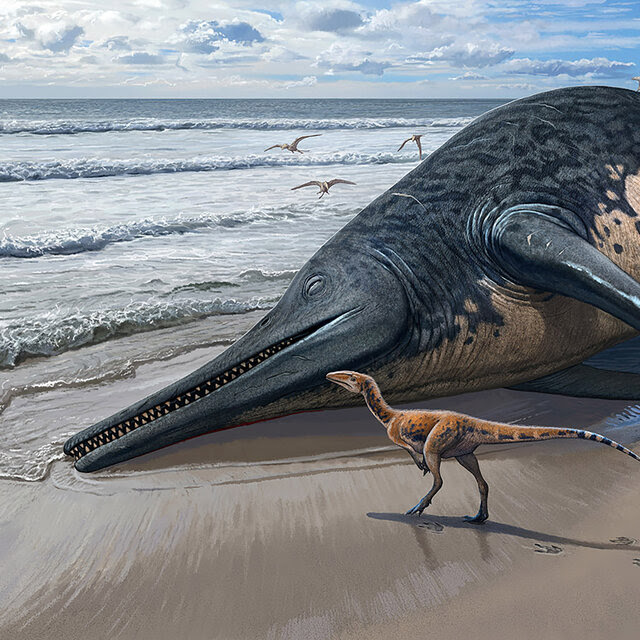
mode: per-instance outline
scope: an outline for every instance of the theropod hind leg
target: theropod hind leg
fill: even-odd
[[[411,515],[416,514],[421,515],[424,509],[428,507],[436,493],[440,490],[443,484],[440,469],[441,458],[439,454],[431,453],[425,453],[425,459],[428,470],[430,470],[433,475],[433,484],[431,489],[414,507],[407,511],[405,515]]]
[[[468,454],[456,457],[456,460],[476,478],[481,499],[479,511],[475,516],[465,516],[464,519],[468,523],[481,524],[488,519],[488,485],[484,479],[480,471],[478,461],[476,457],[472,452]]]

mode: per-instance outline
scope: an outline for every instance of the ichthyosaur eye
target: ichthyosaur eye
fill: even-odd
[[[317,274],[308,277],[304,285],[304,294],[308,297],[316,296],[321,294],[325,290],[326,284],[325,277],[319,274]]]

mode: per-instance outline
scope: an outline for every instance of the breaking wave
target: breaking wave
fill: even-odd
[[[173,218],[150,218],[114,225],[96,225],[89,227],[74,227],[33,235],[17,236],[7,233],[0,237],[0,257],[23,258],[34,258],[46,255],[68,255],[101,250],[110,244],[130,241],[147,237],[160,237],[198,232],[204,229],[220,227],[232,228],[260,221],[291,219],[307,215],[314,215],[317,211],[317,204],[292,203],[277,207],[258,207],[245,211],[218,215],[204,214],[193,216],[177,216]],[[358,209],[336,205],[324,208],[324,216],[333,213],[340,215],[355,215]],[[242,274],[243,279],[250,280],[254,272],[248,271]],[[263,280],[274,279],[267,274],[263,274]]]
[[[255,283],[275,281],[281,280],[289,282],[296,275],[297,271],[295,270],[267,271],[256,269],[250,269],[240,273],[239,277],[245,281]]]
[[[396,154],[388,153],[366,154],[350,152],[339,153],[315,154],[311,156],[254,155],[231,157],[205,157],[177,160],[157,160],[135,159],[117,161],[95,158],[83,158],[44,162],[32,162],[24,161],[0,163],[0,182],[32,181],[54,179],[100,178],[107,177],[191,172],[204,172],[248,169],[262,167],[347,165],[374,165],[404,163],[412,163],[416,161],[415,154]]]
[[[290,282],[297,272],[296,270],[268,271],[257,269],[250,269],[241,272],[237,277],[242,283],[261,283],[279,281]],[[243,285],[238,282],[219,280],[188,283],[175,287],[171,293],[185,291],[205,291],[218,290],[224,288],[239,288]]]
[[[0,239],[0,257],[34,258],[44,255],[67,255],[91,251],[97,251],[112,243],[124,242],[144,237],[153,237],[192,232],[202,228],[213,226],[225,219],[211,216],[200,216],[198,217],[154,220],[150,219],[110,226],[99,226],[80,228],[74,228],[36,235],[14,237],[8,234]]]
[[[45,444],[33,450],[19,448],[10,452],[0,451],[0,479],[19,480],[29,482],[37,482],[46,478],[53,462],[65,459],[65,455],[62,448],[65,440],[61,439]]]
[[[30,357],[51,356],[70,350],[124,336],[186,323],[206,316],[226,314],[241,314],[253,311],[270,309],[276,302],[276,298],[254,298],[247,300],[225,299],[217,298],[212,300],[191,299],[165,302],[156,300],[133,302],[122,308],[100,310],[89,313],[76,312],[63,315],[53,312],[38,318],[23,318],[0,329],[0,367],[13,367]]]
[[[28,121],[0,121],[0,134],[64,135],[68,134],[143,131],[190,130],[238,129],[259,130],[288,130],[293,129],[316,130],[363,129],[402,128],[409,127],[463,127],[475,118],[469,117],[457,117],[455,118],[338,118],[310,119],[286,118],[246,119],[223,118],[196,120],[166,120],[150,118],[131,120],[107,120],[78,122],[54,120]]]

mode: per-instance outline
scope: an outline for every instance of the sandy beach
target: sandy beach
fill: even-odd
[[[403,451],[391,449],[385,434],[364,408],[293,416],[194,439],[95,474],[78,474],[67,459],[55,461],[43,481],[0,480],[0,637],[14,640],[102,638],[125,639],[365,638],[410,637],[418,634],[449,638],[636,638],[640,586],[640,510],[640,469],[634,461],[602,445],[579,440],[481,448],[480,464],[490,485],[490,521],[481,527],[465,524],[461,517],[478,509],[475,480],[454,461],[443,465],[445,484],[433,505],[419,518],[402,515],[430,486]],[[629,405],[623,402],[587,400],[496,390],[425,403],[421,406],[452,408],[489,418],[560,425],[591,424],[629,446],[640,440],[640,421],[605,422]],[[94,407],[136,396],[149,384],[159,385],[211,355],[214,346],[168,362],[141,366],[124,392],[122,380],[74,391],[78,408],[83,394],[93,395]],[[22,410],[15,402],[5,413]],[[52,389],[51,396],[70,392]]]

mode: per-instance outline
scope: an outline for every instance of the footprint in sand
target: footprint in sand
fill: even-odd
[[[633,564],[637,566],[640,566],[640,558],[636,558],[633,560]]]
[[[534,543],[535,547],[534,552],[544,554],[557,555],[563,552],[563,548],[559,546],[555,545],[543,545],[538,543]]]
[[[426,529],[429,531],[436,533],[442,533],[445,527],[439,523],[435,522],[428,521],[426,522],[422,522],[417,525],[420,528]]]
[[[637,540],[629,537],[621,536],[622,537],[618,537],[611,539],[610,538],[610,542],[618,545],[631,545],[637,542]]]

